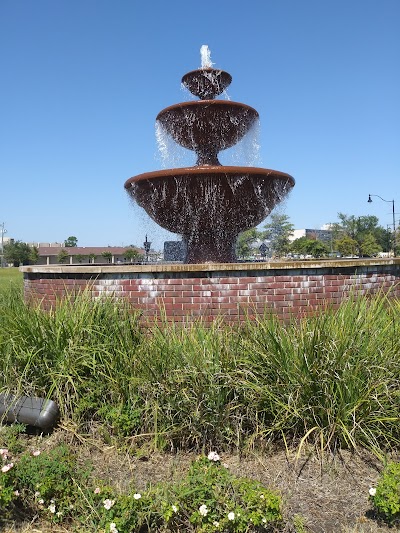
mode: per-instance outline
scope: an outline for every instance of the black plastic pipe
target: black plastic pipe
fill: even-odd
[[[41,398],[24,396],[18,397],[8,394],[0,394],[0,422],[4,420],[11,423],[16,422],[43,429],[49,429],[55,425],[60,414],[59,408],[54,401]]]

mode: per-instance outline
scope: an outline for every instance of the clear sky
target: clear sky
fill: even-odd
[[[59,242],[74,234],[80,246],[142,245],[145,235],[160,249],[165,235],[130,203],[123,186],[128,177],[162,168],[155,137],[155,117],[161,109],[189,98],[180,87],[181,75],[200,66],[200,45],[208,44],[215,67],[229,71],[234,80],[228,90],[230,99],[255,107],[260,114],[260,160],[256,165],[286,172],[295,177],[296,185],[283,208],[296,228],[318,228],[337,219],[337,213],[378,216],[382,225],[392,224],[391,205],[376,198],[368,205],[368,193],[396,202],[396,224],[400,217],[400,0],[216,0],[212,2],[169,0],[0,0],[0,223],[4,222],[9,236],[22,241]]]

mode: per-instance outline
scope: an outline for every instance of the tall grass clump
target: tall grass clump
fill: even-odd
[[[260,427],[260,434],[266,437],[281,437],[297,440],[302,445],[306,440],[315,442],[323,449],[339,446],[355,448],[358,444],[375,451],[398,444],[400,436],[400,344],[397,320],[400,305],[399,301],[381,294],[374,297],[352,297],[336,310],[328,309],[313,316],[285,325],[272,316],[260,318],[247,325],[247,334],[242,338],[243,358],[238,373],[243,394],[243,402],[253,406],[253,427]]]
[[[235,371],[240,355],[238,349],[238,338],[231,329],[217,321],[210,325],[204,325],[201,321],[183,326],[169,325],[154,325],[149,334],[146,342],[141,345],[137,353],[137,365],[140,394],[145,400],[147,407],[147,415],[143,420],[145,432],[152,432],[170,447],[202,448],[212,443],[227,446],[238,446],[242,437],[244,420],[237,416],[237,389],[234,381]]]

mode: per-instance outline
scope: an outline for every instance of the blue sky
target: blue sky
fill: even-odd
[[[167,236],[129,201],[123,186],[130,176],[162,168],[155,137],[155,118],[160,109],[190,98],[180,88],[181,75],[200,66],[200,45],[208,44],[215,67],[229,71],[233,78],[228,97],[256,108],[260,116],[260,160],[256,165],[286,172],[295,177],[296,185],[283,208],[296,228],[315,228],[337,220],[337,213],[378,216],[383,227],[392,222],[391,205],[375,198],[372,204],[366,203],[370,193],[396,202],[396,224],[400,217],[400,0],[217,0],[213,2],[110,0],[0,0],[0,223],[4,222],[10,237],[25,241],[59,242],[74,234],[81,246],[142,244],[146,233],[157,249]]]

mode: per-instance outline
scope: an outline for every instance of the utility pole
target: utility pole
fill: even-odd
[[[4,266],[4,234],[8,232],[7,231],[5,228],[5,224],[4,222],[0,225],[1,241],[1,250],[0,265],[2,269]]]

